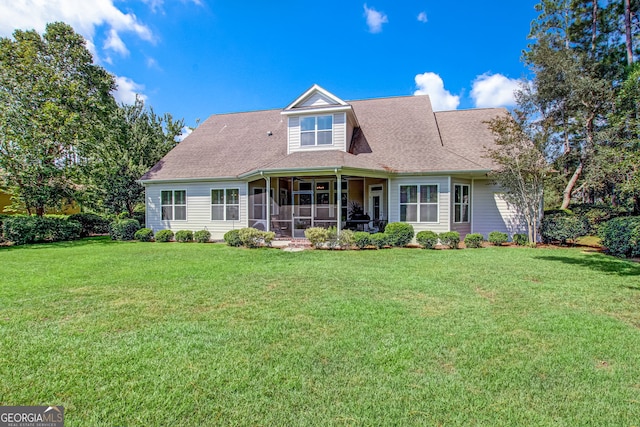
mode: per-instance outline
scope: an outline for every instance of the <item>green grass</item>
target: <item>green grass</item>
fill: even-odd
[[[531,249],[514,247],[440,251],[401,249],[373,251],[310,251],[291,253],[275,250],[249,250],[214,244],[119,243],[100,238],[70,243],[0,248],[0,405],[64,405],[67,426],[236,425],[497,425],[631,426],[640,424],[640,265],[577,249]]]

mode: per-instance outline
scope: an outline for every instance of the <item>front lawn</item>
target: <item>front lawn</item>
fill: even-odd
[[[401,249],[370,251],[308,251],[250,250],[215,244],[120,243],[98,238],[69,243],[0,248],[0,405],[64,405],[67,426],[288,425],[595,425],[631,426],[640,423],[640,265],[577,249],[492,248],[440,251]]]

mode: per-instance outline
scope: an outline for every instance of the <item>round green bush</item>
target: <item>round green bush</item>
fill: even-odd
[[[389,245],[388,240],[388,235],[385,233],[375,233],[370,235],[370,240],[372,245],[379,249],[381,249]]]
[[[141,228],[134,234],[135,240],[137,240],[143,242],[149,242],[153,240],[153,230],[149,228]]]
[[[141,228],[140,224],[137,220],[133,219],[117,219],[110,224],[109,231],[110,236],[112,240],[127,241],[135,239],[135,233]]]
[[[458,249],[459,244],[460,240],[460,236],[458,232],[454,231],[450,231],[448,232],[444,232],[439,234],[439,238],[442,244],[446,246],[451,249]]]
[[[491,231],[488,236],[488,240],[491,244],[496,246],[500,246],[507,242],[508,241],[508,237],[507,233],[502,232],[498,231]]]
[[[199,243],[206,243],[210,242],[211,238],[211,233],[207,230],[200,230],[195,232],[194,233],[194,240]]]
[[[355,246],[361,249],[363,249],[371,244],[370,233],[361,231],[360,231],[353,233],[354,242]]]
[[[304,232],[305,236],[309,241],[314,248],[318,248],[322,246],[326,243],[329,238],[329,230],[325,228],[319,227],[309,227]]]
[[[353,247],[355,242],[354,231],[346,229],[340,232],[337,238],[337,245],[342,249],[348,250]]]
[[[528,236],[525,234],[517,233],[512,236],[512,241],[518,246],[525,246],[529,243]]]
[[[438,235],[434,232],[429,230],[425,230],[417,233],[416,238],[417,243],[425,249],[434,249],[437,244],[438,240]]]
[[[190,230],[180,230],[175,233],[175,240],[178,242],[182,243],[186,243],[193,242],[193,232]]]
[[[602,239],[602,243],[607,249],[609,253],[615,256],[624,257],[635,256],[640,255],[640,217],[618,217],[601,224],[599,235]]]
[[[158,242],[169,242],[173,240],[174,236],[174,234],[172,230],[166,229],[165,230],[161,230],[156,233],[155,236],[155,241]]]
[[[234,229],[236,230],[231,230],[225,233],[223,237],[223,238],[227,245],[234,247],[237,247],[242,246],[242,242],[240,238],[240,230],[238,229]]]
[[[464,241],[466,247],[469,248],[481,248],[484,240],[484,236],[482,234],[476,233],[470,233],[465,236]]]
[[[392,222],[387,225],[385,229],[385,233],[388,237],[388,244],[395,247],[404,247],[412,241],[414,237],[414,230],[412,225],[407,223],[401,222]]]

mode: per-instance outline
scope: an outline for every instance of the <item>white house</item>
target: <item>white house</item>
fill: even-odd
[[[504,202],[499,191],[486,176],[495,167],[485,155],[487,148],[495,144],[486,122],[507,112],[503,109],[480,109],[433,112],[428,96],[397,97],[346,102],[315,84],[284,109],[212,115],[140,179],[146,190],[147,226],[155,230],[210,230],[213,239],[221,239],[226,231],[249,226],[274,231],[281,237],[304,237],[304,229],[313,226],[370,229],[378,229],[386,223],[399,221],[411,223],[415,230],[458,231],[463,236],[472,232],[486,235],[491,231],[522,232],[523,228],[514,210]],[[360,206],[367,217],[352,218],[351,209]]]

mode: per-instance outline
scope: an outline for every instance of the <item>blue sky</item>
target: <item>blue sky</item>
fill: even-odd
[[[296,1],[183,0],[0,0],[0,36],[9,37],[16,28],[43,31],[47,22],[66,21],[85,37],[97,63],[115,75],[119,85],[117,99],[130,103],[137,92],[159,113],[169,112],[191,126],[213,114],[285,107],[315,82],[344,100],[430,93],[435,108],[441,110],[513,105],[512,92],[517,80],[527,73],[520,60],[522,50],[526,48],[530,23],[536,16],[534,9],[537,0],[450,1],[352,0]]]

